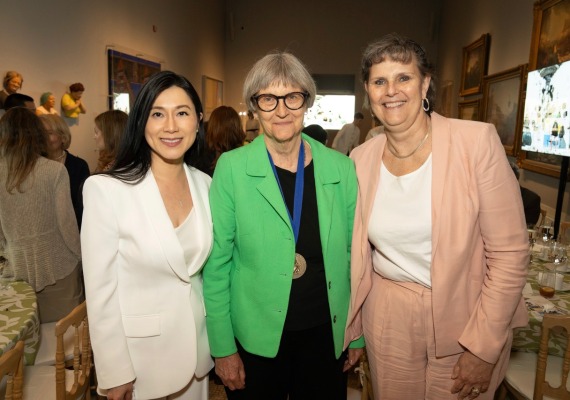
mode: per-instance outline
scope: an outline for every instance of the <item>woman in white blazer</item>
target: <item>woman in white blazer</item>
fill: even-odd
[[[194,88],[186,78],[164,70],[153,76],[141,90],[130,113],[126,130],[113,168],[109,171],[90,177],[84,185],[84,215],[81,237],[90,332],[100,393],[113,400],[148,399],[208,399],[208,373],[213,366],[205,329],[205,310],[203,304],[201,269],[212,247],[212,226],[208,200],[210,177],[192,167],[204,143],[201,102]]]

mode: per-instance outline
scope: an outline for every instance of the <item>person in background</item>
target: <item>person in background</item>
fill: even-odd
[[[232,107],[224,106],[220,106],[213,111],[208,122],[206,134],[206,149],[200,161],[198,168],[209,175],[212,176],[218,160],[222,153],[243,146],[246,135],[243,131],[241,121],[237,112]]]
[[[3,82],[3,89],[0,93],[0,109],[4,109],[4,103],[9,95],[14,94],[19,90],[20,90],[23,84],[23,78],[21,74],[16,71],[8,71],[4,77]]]
[[[328,136],[327,131],[317,124],[312,124],[303,128],[303,133],[304,133],[310,137],[320,142],[324,145],[326,146],[327,138]]]
[[[375,127],[371,128],[365,138],[365,142],[379,135],[384,133],[384,127],[380,121],[376,116],[373,116],[374,126]]]
[[[345,325],[349,304],[350,244],[357,184],[352,161],[302,133],[304,114],[314,101],[316,93],[315,83],[303,64],[293,54],[280,52],[267,55],[255,63],[245,79],[243,93],[248,109],[256,113],[264,134],[250,144],[223,154],[218,161],[211,186],[210,197],[214,230],[214,247],[204,270],[204,292],[208,333],[218,375],[224,384],[229,399],[310,399],[346,400],[347,370],[358,361],[364,343],[360,340],[352,343],[348,355],[343,346]]]
[[[33,98],[27,95],[19,93],[9,94],[4,103],[4,110],[7,111],[12,108],[21,107],[29,109],[35,112],[36,108]]]
[[[364,117],[362,113],[359,112],[355,113],[353,123],[345,124],[337,134],[334,139],[332,144],[332,148],[342,153],[343,154],[348,155],[352,149],[358,146],[360,141],[360,131],[359,127],[362,122]]]
[[[55,108],[55,99],[54,95],[50,92],[46,92],[41,95],[40,100],[40,106],[36,110],[36,114],[39,116],[45,114],[50,114],[59,115],[58,111]]]
[[[179,399],[208,400],[208,373],[213,366],[206,333],[201,270],[212,248],[212,225],[208,199],[210,177],[193,167],[204,143],[203,112],[200,100],[193,86],[186,78],[169,71],[162,71],[153,75],[141,89],[133,105],[115,162],[109,171],[89,177],[84,186],[84,214],[81,235],[88,315],[99,392],[111,400]]]
[[[362,79],[372,113],[384,124],[385,134],[366,142],[350,153],[356,165],[359,190],[353,234],[351,272],[351,311],[348,322],[346,340],[353,340],[364,334],[375,396],[388,399],[482,399],[491,400],[506,371],[513,337],[513,328],[527,325],[528,315],[522,295],[528,268],[528,239],[520,193],[495,127],[491,124],[446,118],[433,112],[435,97],[432,67],[423,48],[416,42],[393,33],[370,44],[364,52],[361,65]]]
[[[36,292],[40,319],[41,323],[55,322],[66,315],[84,300],[80,268],[81,252],[78,228],[71,200],[68,174],[63,164],[45,158],[40,155],[46,148],[44,129],[41,122],[34,112],[22,107],[9,109],[0,120],[0,245],[7,260],[2,271],[2,278],[27,281]]]
[[[245,126],[246,132],[246,140],[248,143],[253,141],[259,134],[259,122],[258,120],[254,118],[254,114],[250,111],[248,111],[247,114],[247,118]]]
[[[98,163],[95,172],[104,172],[110,170],[116,157],[118,147],[121,139],[124,134],[127,124],[128,116],[125,112],[118,110],[109,110],[100,114],[95,118],[94,139],[96,147],[99,152]]]
[[[75,119],[79,118],[79,114],[86,114],[86,109],[81,99],[85,89],[82,83],[75,83],[69,86],[69,93],[66,93],[62,96],[61,103],[62,112],[66,118]]]
[[[525,218],[527,226],[534,227],[537,223],[539,219],[541,211],[541,197],[536,193],[530,190],[519,185],[524,211]],[[511,162],[510,165],[515,176],[517,181],[519,181],[520,175],[520,171],[517,165],[513,162]]]
[[[83,206],[83,200],[82,196],[83,184],[90,174],[89,168],[87,162],[83,159],[68,152],[71,142],[71,134],[69,128],[63,119],[59,115],[51,114],[44,114],[39,117],[43,124],[47,143],[46,148],[47,158],[64,164],[67,170],[69,177],[71,198],[78,226],[81,229]]]

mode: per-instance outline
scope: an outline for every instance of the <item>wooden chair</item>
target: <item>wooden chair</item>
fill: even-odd
[[[24,400],[29,399],[43,398],[50,393],[55,396],[55,400],[67,400],[84,398],[90,400],[90,378],[92,363],[92,356],[88,325],[86,303],[85,301],[56,323],[55,330],[56,339],[55,366],[32,366],[24,368]],[[74,333],[72,365],[66,370],[66,357],[64,341],[65,334],[71,327]]]
[[[43,365],[52,366],[56,364],[55,356],[57,344],[55,331],[56,327],[56,322],[49,323],[44,323],[40,324],[40,334],[39,347],[35,359],[34,366],[45,366]],[[64,352],[66,356],[66,363],[70,363],[73,358],[74,334],[73,330],[68,330],[64,335]],[[80,327],[79,335],[82,336],[83,324]]]
[[[23,341],[19,341],[14,348],[4,353],[0,358],[0,378],[2,378],[2,382],[0,385],[0,397],[6,400],[22,400],[23,374],[23,361],[24,343]]]
[[[546,210],[542,208],[540,210],[540,215],[536,225],[534,226],[537,228],[541,227],[546,221],[547,217],[547,210]]]
[[[362,386],[362,393],[361,400],[374,400],[371,379],[371,375],[369,367],[369,363],[367,357],[366,351],[365,350],[360,359],[360,364],[357,369],[360,375],[360,379]]]
[[[570,316],[549,315],[545,313],[542,324],[542,334],[538,353],[515,352],[511,353],[511,357],[506,374],[499,391],[498,400],[504,400],[508,391],[510,396],[518,400],[527,399],[541,400],[546,396],[553,399],[570,399],[570,384],[568,377],[570,370]],[[566,330],[568,338],[564,357],[548,356],[548,343],[551,330],[562,328]]]
[[[570,221],[560,222],[559,237],[559,241],[563,243],[568,244],[570,243]]]

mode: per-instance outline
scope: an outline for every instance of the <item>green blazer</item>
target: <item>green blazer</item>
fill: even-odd
[[[269,162],[263,135],[247,146],[222,154],[217,164],[210,189],[210,203],[214,228],[214,246],[203,272],[207,328],[211,351],[213,357],[224,357],[237,352],[235,337],[248,352],[266,357],[275,357],[278,351],[289,301],[295,252],[294,236],[284,201]],[[350,250],[357,189],[355,170],[352,160],[303,134],[303,139],[310,144],[313,158],[321,242],[322,246],[336,357],[341,357],[350,296]],[[351,347],[363,347],[363,338],[351,343]]]

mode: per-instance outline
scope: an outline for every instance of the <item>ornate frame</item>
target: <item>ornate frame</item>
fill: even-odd
[[[458,118],[467,120],[480,121],[481,119],[481,99],[475,99],[473,100],[468,100],[462,101],[458,103]]]
[[[487,33],[482,35],[479,39],[468,45],[463,48],[463,59],[460,89],[460,96],[463,96],[480,93],[482,87],[483,77],[487,74],[489,49],[490,43],[490,35]]]
[[[485,77],[483,81],[482,121],[494,124],[500,137],[507,154],[515,157],[520,146],[520,139],[522,135],[522,115],[524,111],[523,83],[526,72],[526,63],[513,68],[494,74]],[[509,105],[515,103],[512,107]]]

